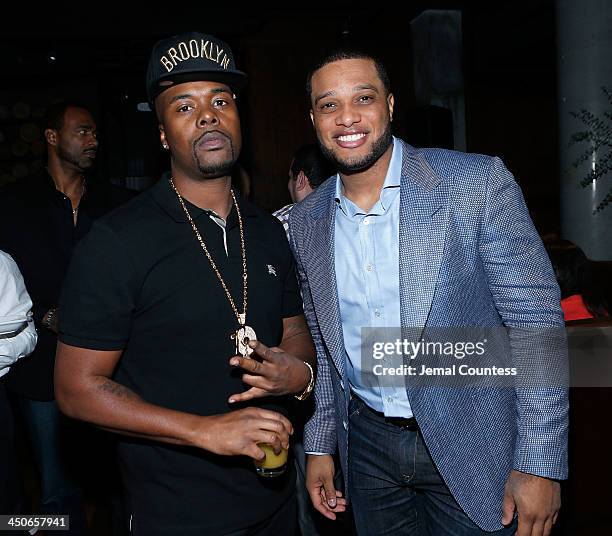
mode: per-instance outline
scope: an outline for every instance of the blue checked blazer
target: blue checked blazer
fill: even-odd
[[[512,326],[554,327],[562,331],[563,323],[559,290],[548,258],[531,220],[520,189],[499,158],[437,149],[416,149],[402,142],[403,152],[400,198],[400,305],[402,326],[443,327],[468,326]],[[504,484],[512,469],[554,479],[567,479],[568,396],[565,386],[544,386],[525,389],[414,388],[408,379],[406,389],[412,409],[432,457],[451,492],[466,514],[484,530],[500,530]],[[334,265],[335,179],[329,179],[290,212],[290,241],[296,260],[303,295],[305,314],[317,349],[318,367],[315,394],[315,411],[304,430],[305,451],[333,453],[338,449],[343,473],[347,479],[349,425],[347,416],[350,397],[345,364],[345,354]],[[565,340],[561,340],[548,349],[521,351],[521,345],[513,346],[517,361],[535,359],[557,361],[553,367],[567,367]]]

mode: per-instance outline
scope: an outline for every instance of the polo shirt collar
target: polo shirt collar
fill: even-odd
[[[188,219],[179,202],[176,194],[169,183],[170,173],[168,172],[163,174],[156,184],[152,186],[150,191],[156,203],[175,221],[179,223],[189,223]],[[241,213],[242,217],[252,217],[257,216],[257,212],[253,204],[237,196],[237,200]],[[209,215],[214,211],[200,208],[192,204],[187,199],[183,199],[193,219],[197,220],[203,215]],[[233,207],[227,219],[228,224],[236,218],[235,211]]]

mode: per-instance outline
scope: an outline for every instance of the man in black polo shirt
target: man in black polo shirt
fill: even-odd
[[[132,530],[135,535],[266,534],[293,534],[295,525],[294,475],[290,470],[276,479],[261,479],[252,462],[265,456],[258,444],[271,443],[277,453],[287,445],[293,428],[288,418],[293,396],[302,399],[312,390],[314,350],[302,311],[292,258],[281,224],[243,199],[238,203],[230,188],[231,171],[241,148],[240,124],[234,94],[246,77],[236,68],[228,45],[209,35],[190,33],[159,41],[153,50],[147,75],[148,96],[157,111],[162,146],[171,152],[171,174],[123,208],[100,220],[75,252],[61,300],[62,312],[55,379],[58,402],[66,414],[133,437],[121,440],[120,455],[130,504]]]

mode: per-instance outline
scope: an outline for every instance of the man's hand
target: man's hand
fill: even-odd
[[[502,524],[508,525],[512,522],[515,509],[518,514],[518,523],[517,536],[548,536],[557,518],[561,503],[560,496],[560,484],[553,480],[512,470],[506,483],[503,504]]]
[[[231,412],[226,414],[201,418],[205,420],[202,429],[195,428],[192,443],[196,446],[221,455],[245,455],[257,460],[262,460],[265,456],[264,451],[259,448],[258,444],[263,443],[270,444],[276,454],[289,447],[289,435],[293,433],[293,428],[289,420],[277,412],[252,407]]]
[[[229,399],[229,403],[242,402],[261,397],[301,393],[306,387],[310,380],[310,371],[303,361],[277,347],[269,348],[258,341],[250,341],[249,345],[262,360],[235,356],[230,359],[230,365],[243,368],[247,372],[242,377],[243,382],[252,387],[243,393],[232,395]]]
[[[342,496],[342,492],[335,490],[334,483],[334,462],[331,455],[308,455],[306,469],[306,487],[310,496],[314,508],[326,517],[332,520],[336,520],[336,513],[343,512],[346,510],[346,501]]]

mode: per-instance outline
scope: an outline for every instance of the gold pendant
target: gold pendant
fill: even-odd
[[[253,349],[248,346],[249,341],[257,339],[254,329],[244,324],[241,328],[236,331],[234,336],[236,343],[236,354],[241,355],[245,358],[249,357],[253,353]]]

